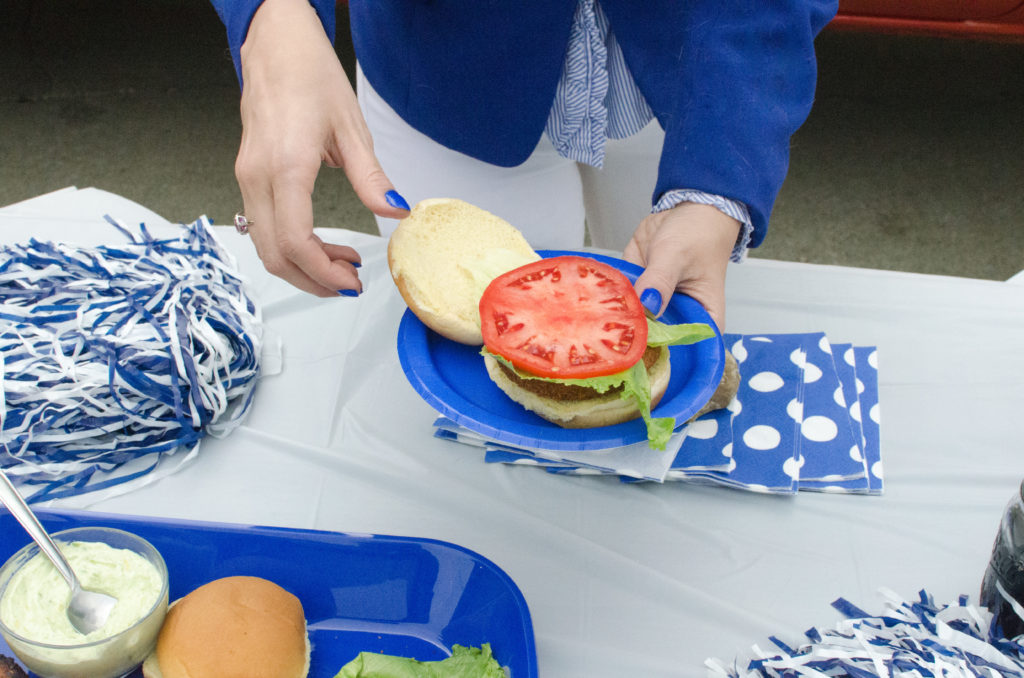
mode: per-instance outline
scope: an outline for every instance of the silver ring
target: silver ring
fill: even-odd
[[[237,213],[234,217],[234,225],[238,233],[244,235],[248,233],[251,226],[255,223],[253,220],[249,220],[243,213]]]

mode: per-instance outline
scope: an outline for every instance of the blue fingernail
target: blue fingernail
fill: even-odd
[[[361,293],[357,290],[347,289],[338,290],[338,293],[343,296],[350,297],[357,297]]]
[[[653,288],[646,288],[640,296],[640,301],[643,306],[654,315],[657,315],[661,308],[662,302],[662,298],[660,292]]]
[[[355,268],[361,268],[361,263],[359,262],[351,262],[351,265]]]
[[[385,195],[386,201],[390,206],[406,210],[411,210],[405,199],[395,190],[389,190]]]

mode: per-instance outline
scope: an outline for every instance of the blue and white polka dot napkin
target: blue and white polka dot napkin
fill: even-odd
[[[436,435],[481,447],[487,462],[542,466],[552,473],[583,474],[615,474],[624,480],[682,481],[725,486],[764,493],[791,494],[801,490],[840,493],[881,494],[883,483],[879,438],[877,352],[875,348],[832,343],[824,333],[726,335],[722,338],[739,365],[742,382],[730,407],[707,414],[679,428],[665,453],[655,454],[644,444],[616,451],[582,453],[516,449],[490,441],[441,417],[435,423]]]

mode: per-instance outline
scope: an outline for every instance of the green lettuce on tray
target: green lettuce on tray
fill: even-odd
[[[442,660],[423,662],[410,658],[367,652],[363,652],[342,668],[335,678],[506,678],[506,674],[494,658],[489,644],[485,643],[478,648],[453,645],[452,655]]]

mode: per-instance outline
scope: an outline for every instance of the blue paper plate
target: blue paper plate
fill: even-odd
[[[84,525],[115,527],[147,538],[161,553],[168,567],[171,601],[207,582],[223,576],[250,575],[269,579],[296,595],[304,606],[312,648],[309,678],[331,678],[362,650],[430,660],[447,658],[453,644],[472,646],[490,643],[497,661],[510,669],[512,678],[535,678],[538,674],[531,620],[525,600],[512,580],[492,562],[464,548],[446,542],[402,537],[354,535],[332,532],[156,519],[85,512],[37,511],[46,529],[56,531]],[[0,516],[0,564],[30,541],[24,530],[8,512]],[[14,655],[1,638],[0,654]],[[141,670],[131,674],[132,678],[141,677]]]
[[[411,385],[432,407],[459,425],[502,443],[519,447],[555,450],[604,450],[644,441],[647,437],[645,424],[639,419],[611,426],[587,429],[565,429],[543,419],[508,398],[488,376],[478,347],[464,345],[445,339],[428,328],[408,309],[400,322],[397,342],[400,362]],[[714,340],[707,340],[690,345],[670,347],[671,377],[665,394],[652,414],[657,417],[675,417],[680,426],[708,401],[720,382],[724,366],[724,345],[719,334]],[[686,295],[674,294],[661,319],[665,323],[713,323],[706,311],[697,301]],[[616,258],[589,253],[543,250],[539,253],[546,258],[573,253],[591,257],[614,266],[634,282],[642,271],[640,267]]]

